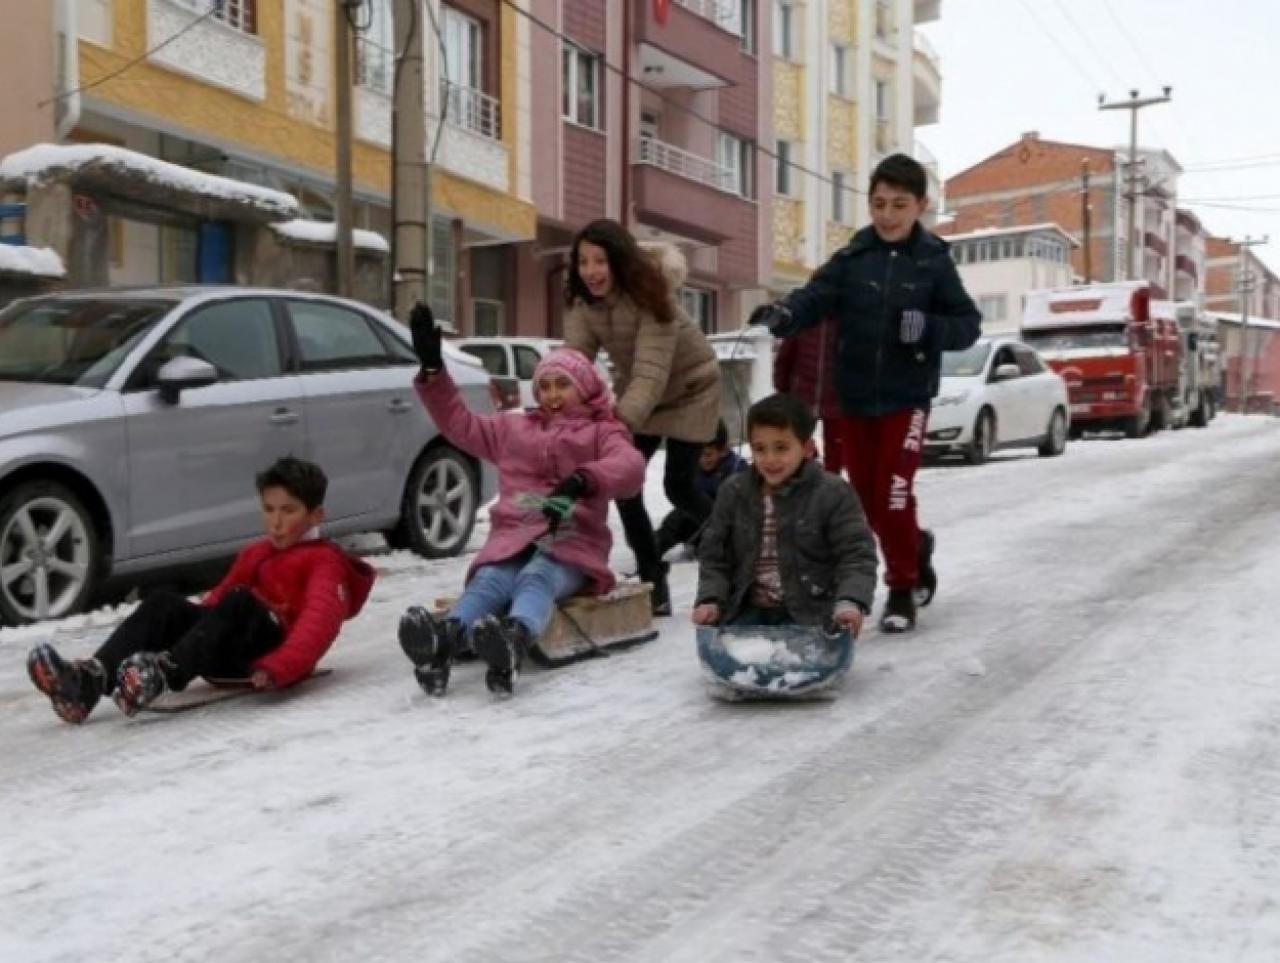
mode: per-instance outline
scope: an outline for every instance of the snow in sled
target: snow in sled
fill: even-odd
[[[851,665],[854,652],[854,639],[846,632],[829,634],[813,626],[730,625],[717,627],[699,626],[696,630],[698,654],[711,695],[728,700],[758,699],[791,700],[834,694]]]

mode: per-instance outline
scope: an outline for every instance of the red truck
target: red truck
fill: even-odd
[[[1181,411],[1179,392],[1183,344],[1175,317],[1152,317],[1150,288],[1148,282],[1119,282],[1032,291],[1026,297],[1021,336],[1066,380],[1070,402],[1072,434],[1078,436],[1086,430],[1118,429],[1134,439],[1172,422],[1175,410]]]

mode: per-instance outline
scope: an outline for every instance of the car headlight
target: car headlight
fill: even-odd
[[[938,396],[934,402],[934,406],[944,406],[958,404],[966,400],[970,393],[969,389],[962,391]]]

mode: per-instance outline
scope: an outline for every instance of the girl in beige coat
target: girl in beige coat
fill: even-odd
[[[631,430],[646,461],[666,439],[665,493],[673,506],[703,521],[710,517],[711,501],[695,487],[700,450],[714,437],[719,416],[720,380],[718,359],[701,331],[677,306],[675,293],[685,277],[685,262],[677,247],[663,244],[643,251],[631,234],[615,221],[604,219],[589,223],[575,238],[571,251],[566,297],[569,308],[564,321],[565,344],[593,358],[603,349],[613,365],[617,415]],[[628,543],[635,555],[640,579],[653,584],[653,614],[665,615],[671,612],[665,565],[658,554],[652,524],[641,495],[617,502]]]

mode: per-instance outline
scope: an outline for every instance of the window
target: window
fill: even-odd
[[[790,196],[792,192],[792,171],[791,166],[792,146],[791,142],[780,140],[776,142],[776,173],[775,190],[778,195],[785,196]]]
[[[794,59],[795,46],[794,25],[794,9],[791,4],[782,0],[775,0],[774,7],[774,55],[786,59]]]
[[[721,185],[723,189],[745,197],[751,196],[750,171],[750,149],[746,142],[732,135],[721,132],[718,138],[718,163],[721,170]]]
[[[846,186],[846,173],[838,171],[833,171],[831,177],[832,198],[831,207],[832,213],[831,220],[843,224],[847,223],[849,207]]]
[[[367,319],[360,314],[347,308],[322,302],[290,301],[288,305],[304,371],[375,367],[397,363],[389,354]]]
[[[734,7],[734,16],[736,16],[736,22],[730,29],[739,34],[741,49],[746,52],[753,53],[755,48],[754,11],[754,0],[736,0]]]
[[[888,83],[878,79],[875,83],[875,117],[878,123],[888,122],[890,118],[889,89]]]
[[[695,322],[704,333],[713,333],[716,329],[716,295],[714,291],[689,286],[685,286],[680,289],[680,301],[681,307],[691,320]]]
[[[1039,357],[1030,349],[1021,345],[1013,345],[1012,349],[1017,362],[1023,375],[1034,375],[1045,371],[1044,366]]]
[[[849,48],[845,45],[834,42],[831,46],[831,67],[830,92],[841,97],[849,97],[851,86],[849,82],[850,70]]]
[[[355,84],[386,94],[391,93],[394,64],[394,54],[395,44],[390,0],[370,0],[366,15],[368,27],[356,35]]]
[[[430,256],[431,263],[428,281],[428,296],[430,305],[436,317],[456,332],[454,295],[455,291],[456,263],[452,224],[447,218],[433,218]]]
[[[443,34],[446,78],[451,85],[479,91],[483,86],[483,74],[482,49],[483,27],[479,21],[449,6],[443,6]]]
[[[1007,319],[1007,299],[1005,295],[985,295],[977,298],[977,306],[982,314],[984,323],[1003,321]]]
[[[474,332],[476,336],[497,336],[504,333],[504,304],[500,301],[482,298],[472,298],[472,308]]]
[[[524,345],[515,345],[514,349],[516,373],[516,377],[521,380],[531,380],[534,376],[534,371],[542,357],[533,349]]]
[[[268,301],[257,299],[238,299],[197,308],[170,331],[154,351],[145,368],[153,373],[165,362],[177,357],[193,357],[213,364],[222,380],[245,380],[280,376],[282,371],[273,313]]]
[[[510,374],[506,350],[504,346],[499,344],[466,344],[461,346],[462,350],[479,359],[487,372],[491,375],[506,376]]]
[[[565,43],[562,48],[562,88],[563,98],[562,113],[566,120],[589,128],[601,129],[600,94],[600,59],[573,44]]]
[[[222,22],[235,29],[248,34],[256,34],[256,0],[178,0],[178,2],[202,15],[211,14],[211,18]]]

